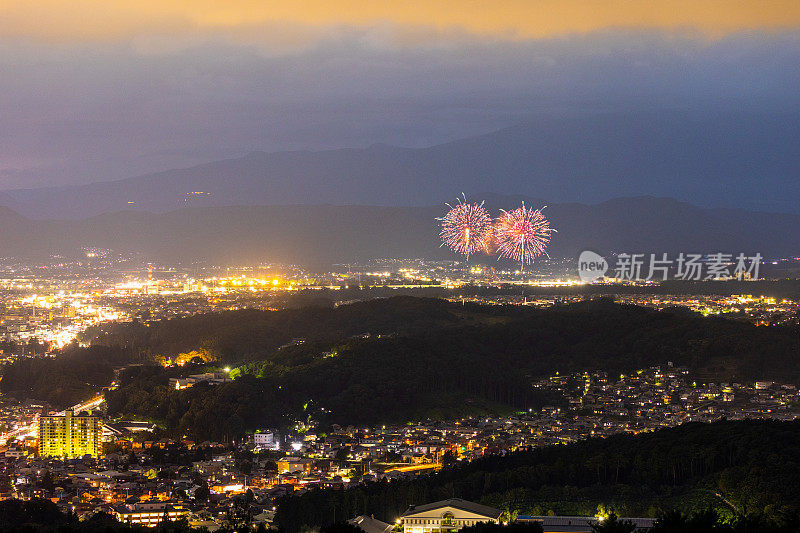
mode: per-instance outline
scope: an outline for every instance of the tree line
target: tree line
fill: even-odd
[[[282,416],[307,416],[308,405],[325,410],[328,419],[346,423],[369,423],[433,415],[444,416],[535,407],[544,400],[531,391],[530,381],[557,372],[604,370],[613,375],[669,361],[688,366],[702,378],[717,381],[766,379],[800,381],[800,338],[796,327],[756,327],[746,323],[673,311],[659,311],[595,300],[544,309],[510,306],[462,305],[435,299],[395,297],[333,308],[313,307],[270,312],[250,310],[208,314],[149,323],[113,324],[87,332],[91,347],[70,346],[55,358],[22,358],[2,368],[1,392],[23,399],[32,397],[64,408],[93,394],[113,380],[115,369],[134,363],[150,365],[196,351],[220,366],[232,366],[236,382],[209,390],[168,391],[168,377],[181,376],[181,369],[153,369],[146,380],[124,373],[120,389],[108,396],[115,414],[158,416],[170,429],[201,428],[209,412],[223,414],[223,434],[239,433],[238,429],[277,423]],[[212,430],[197,429],[199,436],[215,436]],[[297,338],[306,340],[302,345],[290,345]],[[268,401],[276,408],[258,406]],[[184,374],[197,371],[186,366]]]
[[[790,328],[762,328],[722,319],[658,311],[600,301],[540,310],[511,307],[460,306],[445,302],[402,298],[355,305],[345,321],[383,312],[388,334],[359,338],[341,336],[357,330],[355,326],[338,329],[340,336],[324,335],[279,350],[267,349],[256,357],[246,336],[240,349],[230,348],[232,340],[226,340],[228,359],[242,362],[230,372],[235,381],[214,387],[197,386],[181,391],[169,389],[167,375],[175,370],[123,374],[120,387],[106,396],[112,415],[145,416],[161,420],[169,431],[205,439],[238,438],[244,431],[266,426],[281,426],[310,416],[323,423],[356,424],[379,424],[427,418],[452,418],[467,415],[534,409],[560,400],[531,388],[532,380],[558,373],[605,369],[611,376],[669,361],[692,368],[700,376],[716,380],[790,379],[798,375],[797,340]],[[338,310],[313,310],[307,317],[329,317],[321,322],[328,325]],[[405,323],[402,329],[392,329],[397,321]]]
[[[678,508],[682,514],[677,518],[673,512],[669,523],[678,525],[660,531],[688,531],[693,519],[691,515],[711,509],[721,523],[730,524],[739,521],[764,522],[775,528],[797,528],[800,508],[800,422],[756,421],[724,421],[711,424],[694,423],[641,435],[620,435],[561,446],[551,446],[499,456],[493,455],[467,463],[458,463],[437,473],[404,480],[374,482],[344,490],[315,489],[299,496],[290,496],[279,500],[276,522],[284,531],[297,531],[306,526],[325,526],[344,516],[372,515],[391,524],[410,506],[456,497],[478,502],[521,515],[571,515],[594,516],[599,510],[623,516],[662,516]]]

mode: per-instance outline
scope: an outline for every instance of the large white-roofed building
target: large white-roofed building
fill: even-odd
[[[401,517],[404,533],[449,533],[457,531],[464,527],[473,525],[480,522],[486,522],[499,523],[502,511],[494,508],[457,498],[453,498],[427,504],[409,507]]]

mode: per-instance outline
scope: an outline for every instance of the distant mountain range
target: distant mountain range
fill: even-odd
[[[351,205],[422,206],[451,201],[462,191],[470,195],[486,191],[503,194],[509,191],[559,202],[597,203],[611,198],[647,195],[671,197],[699,205],[738,207],[756,210],[800,213],[800,114],[697,113],[632,111],[621,113],[600,113],[590,116],[546,118],[475,137],[417,150],[380,145],[364,149],[262,153],[112,182],[67,187],[0,191],[0,203],[26,216],[43,219],[76,218],[128,210],[162,213],[185,207],[288,205]]]
[[[57,253],[72,256],[85,245],[142,253],[148,260],[175,261],[208,261],[218,265],[271,261],[318,266],[382,257],[456,258],[452,253],[439,247],[437,216],[444,214],[444,207],[318,206],[298,205],[284,206],[194,207],[159,213],[124,211],[74,220],[34,220],[0,207],[0,255],[37,258]],[[593,205],[573,203],[552,204],[544,211],[556,229],[549,251],[555,257],[573,257],[586,248],[602,253],[617,252],[759,252],[768,257],[800,256],[800,215],[767,213],[727,209],[705,209],[667,198],[637,197],[621,198]],[[485,194],[490,210],[517,205],[523,198]],[[527,202],[540,207],[541,200],[528,198]]]

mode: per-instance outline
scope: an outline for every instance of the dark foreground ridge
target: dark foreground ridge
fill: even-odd
[[[341,516],[371,515],[391,524],[411,505],[458,497],[522,515],[565,515],[590,516],[611,510],[619,516],[662,516],[663,528],[657,531],[797,531],[800,508],[800,486],[796,482],[800,473],[800,422],[759,421],[724,421],[711,424],[692,423],[676,428],[637,435],[620,435],[562,446],[554,446],[494,456],[448,467],[440,472],[410,480],[371,483],[346,490],[313,490],[301,496],[281,499],[275,521],[285,531],[300,531],[306,525],[327,526]],[[700,513],[692,523],[685,514]],[[717,527],[717,521],[732,524]]]

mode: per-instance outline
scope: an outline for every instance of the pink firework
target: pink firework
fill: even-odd
[[[443,217],[438,219],[441,223],[440,236],[442,240],[442,246],[446,246],[469,259],[469,256],[479,252],[487,252],[492,232],[492,219],[482,204],[466,203],[465,196],[463,200],[458,198],[458,204],[454,206],[446,204],[451,210]]]
[[[499,256],[519,261],[523,266],[527,263],[533,263],[536,257],[546,252],[546,248],[550,240],[550,234],[556,230],[551,228],[548,221],[543,215],[541,211],[526,207],[523,202],[522,207],[509,211],[503,210],[494,223],[494,229],[495,249]]]

